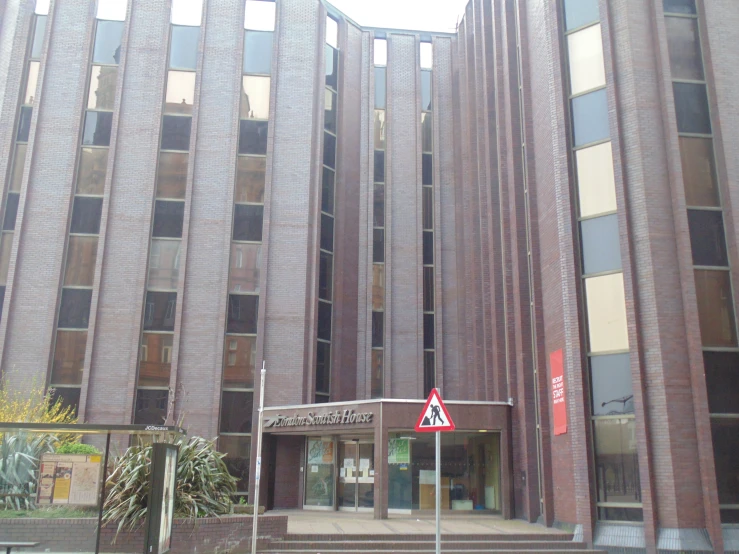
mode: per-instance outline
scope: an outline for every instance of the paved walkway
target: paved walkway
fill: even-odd
[[[275,510],[267,513],[278,515],[288,515],[288,533],[303,534],[394,534],[402,535],[411,534],[433,534],[435,530],[435,521],[433,515],[425,516],[392,515],[386,520],[374,520],[372,513],[328,512],[315,512],[299,510]],[[494,515],[443,515],[441,521],[442,533],[449,534],[559,534],[563,531],[536,524],[532,524],[519,520],[506,520]]]

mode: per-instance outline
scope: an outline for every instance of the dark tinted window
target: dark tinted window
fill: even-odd
[[[728,270],[710,270],[696,269],[694,273],[702,343],[705,347],[736,347],[736,332],[730,276]]]
[[[739,353],[733,352],[715,352],[705,351],[704,360],[709,409],[710,413],[739,413],[739,376]]]
[[[688,210],[688,217],[694,265],[709,266],[727,266],[728,262],[722,215],[721,211]]]
[[[184,215],[184,202],[178,201],[169,201],[157,200],[155,204],[154,225],[153,223],[152,237],[175,238],[180,238],[182,234]]]
[[[429,187],[423,187],[422,192],[422,214],[423,228],[426,230],[433,230],[433,190]]]
[[[190,144],[190,138],[192,118],[185,116],[171,116],[165,115],[163,119],[161,143],[162,150],[173,150],[188,151]]]
[[[98,20],[95,41],[93,56],[93,63],[106,64],[118,64],[120,60],[121,41],[124,23],[117,21],[110,21]]]
[[[426,351],[423,353],[424,363],[424,396],[428,396],[430,392],[435,386],[435,353],[432,351]]]
[[[326,130],[330,131],[336,135],[337,129],[337,97],[336,93],[326,89],[325,94],[325,107],[324,105],[325,113],[324,126]]]
[[[233,391],[223,391],[222,398],[220,425],[220,431],[226,433],[252,433],[253,392]]]
[[[103,195],[105,179],[107,168],[108,148],[82,148],[80,152],[80,157],[79,168],[77,178],[77,194],[92,194]]]
[[[328,394],[330,385],[330,345],[323,342],[317,342],[316,367],[316,392]]]
[[[177,292],[147,291],[144,319],[144,331],[174,331],[177,299]]]
[[[171,198],[184,199],[185,196],[189,154],[177,152],[161,152],[159,158],[157,173],[157,198]]]
[[[77,416],[80,399],[80,388],[76,387],[60,387],[51,389],[52,391],[52,405],[56,403],[60,398],[63,408],[72,408],[74,414]]]
[[[429,312],[434,311],[434,268],[430,267],[423,267],[423,311]]]
[[[433,233],[428,231],[423,231],[423,265],[432,265],[434,262],[434,242]]]
[[[377,67],[374,69],[375,87],[375,108],[382,109],[386,109],[386,67]]]
[[[421,107],[423,111],[430,111],[432,108],[432,71],[421,71],[421,99],[422,105]]]
[[[82,142],[83,145],[104,146],[109,146],[110,142],[111,129],[112,125],[112,112],[106,112],[86,111]]]
[[[696,9],[695,0],[663,0],[664,11],[669,13],[692,14],[696,14]],[[572,1],[577,1],[575,0],[569,0]]]
[[[332,300],[332,289],[333,267],[333,255],[325,252],[320,252],[320,257],[319,261],[320,265],[319,270],[319,298],[327,300]]]
[[[665,21],[668,41],[672,78],[677,79],[702,80],[704,76],[697,19],[678,17],[666,17]]]
[[[234,211],[233,240],[246,241],[255,241],[257,242],[262,240],[263,215],[264,208],[260,205],[248,205],[236,204]]]
[[[678,131],[688,133],[711,134],[711,125],[706,88],[705,84],[679,83],[673,83],[676,110]]]
[[[325,214],[321,214],[321,224],[320,245],[321,249],[331,252],[333,251],[334,241],[334,218]]]
[[[242,295],[230,294],[229,297],[227,333],[247,334],[256,334],[257,330],[257,322],[259,297],[256,295]]]
[[[711,423],[714,451],[714,455],[719,502],[721,504],[739,504],[739,456],[739,419],[713,419]]]
[[[679,137],[683,176],[687,206],[703,206],[716,207],[720,206],[720,202],[717,185],[712,138],[685,137]]]
[[[36,16],[36,23],[33,40],[31,58],[34,59],[40,59],[42,52],[43,42],[46,26],[47,16]]]
[[[268,121],[246,120],[240,120],[239,154],[249,154],[266,155],[267,148],[268,126]]]
[[[384,229],[373,229],[373,262],[378,263],[384,262]]]
[[[264,201],[264,196],[266,172],[266,158],[253,156],[239,156],[237,163],[237,170],[235,196],[234,202],[253,202],[260,203]]]
[[[190,26],[172,26],[172,35],[170,49],[170,69],[196,69],[200,30],[200,27]]]
[[[331,340],[331,322],[332,308],[331,304],[319,300],[318,305],[318,338],[324,340]]]
[[[58,323],[58,328],[69,328],[84,329],[88,328],[92,290],[88,289],[73,289],[63,288],[62,293]]]
[[[598,478],[597,501],[603,502],[611,501],[615,498],[624,503],[636,503],[641,502],[640,480],[635,438],[635,421],[633,417],[623,418],[598,418],[594,423],[595,458]],[[619,475],[619,479],[610,479],[608,475]]]
[[[372,312],[372,348],[382,348],[384,343],[384,312]]]
[[[136,405],[134,419],[134,424],[147,425],[162,425],[166,419],[166,415],[168,402],[168,390],[145,390],[137,389]]]
[[[590,359],[593,415],[606,415],[629,414],[634,413],[634,406],[629,353],[611,355],[593,356]]]
[[[433,144],[433,127],[432,114],[428,113],[424,113],[422,116],[422,152],[432,152]]]
[[[233,436],[223,435],[219,437],[218,444],[219,451],[227,455],[223,460],[230,475],[237,479],[236,489],[239,493],[248,491],[249,479],[250,448],[251,436]]]
[[[338,51],[328,45],[325,45],[325,81],[326,85],[338,91]]]
[[[99,234],[103,199],[96,197],[75,197],[70,228],[70,233],[93,234]]]
[[[246,31],[244,41],[244,58],[243,69],[244,73],[255,74],[271,74],[271,68],[273,32]]]
[[[585,220],[581,222],[583,261],[584,274],[591,274],[620,269],[621,263],[618,221],[616,214]]]
[[[324,133],[324,145],[323,162],[325,166],[335,169],[336,155],[336,137],[328,133]]]
[[[322,211],[333,214],[334,208],[334,183],[335,175],[334,171],[325,167],[323,168],[322,189]]]
[[[19,142],[27,142],[29,134],[32,115],[33,113],[33,108],[29,106],[24,106],[26,107],[21,107],[18,126],[16,140]]]
[[[422,154],[422,185],[433,185],[433,158],[432,154]]]
[[[598,519],[603,520],[623,522],[639,522],[643,521],[643,512],[641,508],[628,508],[598,507]]]
[[[4,303],[4,298],[5,294],[6,286],[2,285],[4,286],[0,286],[0,313],[1,315]]]
[[[14,230],[16,222],[19,200],[19,193],[9,193],[7,195],[5,213],[3,221],[3,230]]]
[[[423,320],[424,324],[423,335],[424,349],[433,349],[435,344],[434,318],[434,314],[423,314]]]
[[[385,215],[385,204],[384,195],[385,189],[384,185],[376,184],[374,187],[374,197],[373,220],[374,227],[384,227]]]
[[[385,152],[381,150],[374,150],[374,181],[381,183],[385,182]]]
[[[589,23],[593,23],[599,20],[599,11],[598,0],[564,0],[564,5],[566,24],[566,29],[569,30],[580,27]]]
[[[608,117],[608,108],[605,88],[597,91],[577,97],[572,100],[572,112],[574,132],[574,141],[576,146],[580,146],[586,144],[606,139],[610,137]]]

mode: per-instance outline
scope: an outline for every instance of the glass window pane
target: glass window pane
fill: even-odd
[[[237,169],[235,195],[235,202],[264,203],[266,163],[266,158],[262,157],[246,156],[239,156],[237,162]]]
[[[171,238],[181,238],[184,218],[184,202],[178,201],[170,201],[156,200],[155,205],[154,221],[152,232],[152,237]]]
[[[101,66],[93,65],[91,71],[87,108],[93,110],[97,109],[102,110],[113,110],[115,101],[117,77],[117,67]]]
[[[331,254],[324,252],[320,252],[319,265],[319,298],[332,301],[333,257]]]
[[[425,231],[423,233],[423,265],[433,265],[434,261],[434,239],[433,232]]]
[[[87,331],[58,331],[57,333],[51,377],[50,381],[51,385],[81,385],[85,358],[87,335]]]
[[[27,148],[27,144],[17,144],[15,150],[15,154],[13,162],[13,168],[10,181],[9,190],[11,192],[20,192],[26,156]]]
[[[107,168],[108,152],[108,148],[82,148],[80,152],[80,158],[76,190],[76,194],[103,195]]]
[[[19,193],[8,193],[6,199],[5,213],[3,221],[3,231],[14,230],[17,216],[19,201]]]
[[[585,220],[581,222],[581,237],[584,274],[592,274],[621,269],[621,259],[618,217],[614,214]]]
[[[421,119],[422,121],[421,128],[422,126],[422,152],[433,152],[433,122],[431,113],[422,113]]]
[[[326,43],[334,48],[338,48],[338,22],[330,16],[326,18]]]
[[[432,108],[432,72],[424,70],[425,71],[421,71],[421,97],[422,105],[421,107],[422,111],[430,111]]]
[[[243,119],[269,119],[270,90],[271,77],[255,76],[244,76],[242,79],[242,94],[240,108],[240,117]]]
[[[74,198],[72,217],[70,228],[70,233],[91,234],[97,235],[99,233],[103,199],[94,197],[78,197]]]
[[[223,388],[254,388],[254,373],[256,361],[256,337],[234,336],[226,336],[224,346],[225,350],[224,355],[224,367]]]
[[[371,398],[380,398],[384,395],[383,386],[383,366],[384,350],[371,350]]]
[[[608,106],[605,88],[574,98],[572,102],[572,111],[575,147],[610,138],[608,115]]]
[[[113,114],[109,112],[86,111],[82,142],[83,145],[104,146],[109,146],[111,131]]]
[[[431,69],[433,66],[433,47],[432,43],[422,42],[420,45],[420,67],[423,69]]]
[[[374,72],[375,94],[375,109],[386,109],[386,67],[381,67],[379,68],[375,68]]]
[[[27,142],[29,136],[31,121],[33,113],[33,107],[23,106],[25,107],[21,107],[16,138],[16,142]]]
[[[711,423],[718,494],[720,504],[739,504],[739,419],[713,419]]]
[[[599,13],[598,0],[564,0],[564,7],[566,23],[566,29],[569,30],[580,27],[589,23],[593,23],[599,20]]]
[[[609,142],[576,151],[577,173],[578,181],[580,216],[587,217],[617,210],[613,161],[611,143]]]
[[[91,287],[93,284],[98,241],[98,237],[94,236],[86,236],[70,235],[69,239],[64,279],[63,286],[87,286]]]
[[[171,19],[171,23],[174,25],[180,25],[197,26],[201,25],[202,15],[202,0],[172,0]]]
[[[429,396],[431,389],[435,388],[436,384],[435,352],[431,351],[426,351],[423,353],[424,365],[424,396]]]
[[[597,510],[599,520],[625,522],[643,522],[643,512],[641,508],[622,508],[602,507],[598,507]]]
[[[244,39],[244,51],[243,72],[250,74],[260,74],[269,75],[271,72],[271,68],[273,44],[273,32],[246,31]]]
[[[192,118],[184,116],[174,116],[164,115],[163,119],[161,143],[162,150],[170,150],[189,151]]]
[[[246,334],[257,334],[257,324],[259,297],[258,295],[243,295],[229,294],[229,300],[227,330],[228,333]]]
[[[175,321],[177,298],[177,292],[147,291],[144,318],[144,331],[173,331]]]
[[[386,146],[386,114],[385,110],[374,110],[374,149],[384,150]]]
[[[251,436],[234,436],[220,435],[218,442],[218,451],[227,454],[223,460],[231,476],[237,479],[236,487],[237,493],[244,493],[248,491],[249,479],[250,451]]]
[[[590,362],[593,415],[613,415],[634,413],[634,406],[630,362],[630,357],[628,353],[611,355],[591,356]]]
[[[127,0],[97,0],[97,11],[96,18],[102,20],[121,21],[125,21],[126,18]]]
[[[382,263],[385,261],[384,252],[384,229],[373,229],[373,263]]]
[[[160,152],[157,171],[157,186],[156,193],[157,198],[185,199],[186,185],[188,169],[189,153],[167,152]]]
[[[371,346],[374,348],[382,348],[384,343],[384,312],[372,311],[372,329]]]
[[[681,83],[673,83],[677,120],[678,131],[688,133],[710,134],[712,129],[711,125],[706,88],[705,84]]]
[[[424,326],[423,341],[423,345],[424,349],[434,349],[435,342],[434,319],[434,314],[424,314],[423,317]]]
[[[322,187],[322,203],[321,210],[327,213],[333,214],[334,206],[334,183],[335,175],[334,171],[325,167],[323,168]]]
[[[615,419],[599,419],[594,422],[594,434],[597,482],[597,501],[604,502],[637,503],[641,501],[641,494],[636,447],[635,422],[634,418],[617,418]]]
[[[317,334],[319,339],[330,341],[331,339],[332,309],[332,305],[322,301],[318,301],[318,329]]]
[[[334,218],[325,214],[321,214],[320,248],[327,251],[332,252],[334,245]]]
[[[258,242],[262,240],[263,214],[264,208],[260,205],[248,205],[236,204],[234,211],[233,240],[240,241],[254,241]]]
[[[374,50],[374,66],[387,66],[387,40],[383,39],[379,39],[375,38],[373,42]]]
[[[435,292],[434,267],[423,267],[423,312],[434,312],[434,296]]]
[[[585,279],[585,286],[587,301],[588,324],[591,352],[603,352],[625,350],[629,347],[623,279],[622,273],[607,275]]]
[[[325,166],[335,169],[336,167],[336,137],[328,133],[324,132],[324,143],[323,162]]]
[[[739,413],[739,374],[739,352],[715,352],[707,351],[703,353],[709,408],[709,412],[717,414]]]
[[[275,27],[275,2],[267,0],[247,0],[245,6],[245,11],[244,28],[248,30],[269,31],[274,31]]]
[[[58,328],[81,329],[86,329],[88,326],[92,292],[90,289],[73,289],[63,288],[62,293],[58,322]]]
[[[728,262],[724,232],[722,213],[718,211],[694,210],[688,210],[688,217],[694,265],[703,266],[728,266]]]
[[[705,206],[716,207],[720,206],[718,190],[716,182],[716,174],[712,139],[707,138],[679,137],[686,201],[688,206]]]
[[[36,59],[40,59],[42,53],[43,43],[47,21],[47,17],[44,15],[40,15],[36,17],[36,22],[33,39],[31,58]]]
[[[385,152],[381,150],[374,150],[374,181],[378,183],[385,183]]]
[[[220,431],[223,433],[252,433],[253,392],[231,391],[223,391],[222,396],[222,400],[220,424]]]
[[[248,120],[240,120],[239,154],[247,154],[266,155],[267,149],[268,125],[268,121]]]
[[[26,83],[26,88],[22,103],[30,105],[33,104],[37,86],[40,62],[30,62],[28,68],[28,73]]]
[[[325,85],[335,90],[338,90],[338,51],[326,44],[324,48],[325,64]]]
[[[433,154],[422,154],[422,185],[433,185]]]
[[[604,86],[606,84],[601,31],[601,26],[597,24],[567,36],[568,44],[571,94],[575,95],[593,89]]]
[[[171,69],[188,69],[195,70],[197,66],[198,51],[200,36],[200,28],[188,26],[172,26],[169,64]]]
[[[72,408],[72,413],[77,415],[80,398],[80,393],[81,389],[78,387],[60,387],[58,388],[50,389],[52,396],[52,403],[56,403],[60,399],[63,408]]]
[[[162,425],[166,419],[168,402],[168,390],[149,390],[137,389],[136,403],[134,417],[134,424],[145,425]]]
[[[231,256],[229,276],[229,293],[242,293],[247,292],[260,293],[260,287],[261,251],[263,246],[256,244],[233,243],[231,247]]]
[[[194,101],[196,72],[172,71],[168,71],[164,113],[173,114],[184,114],[191,115]]]
[[[696,291],[702,342],[704,347],[731,347],[736,346],[736,334],[733,303],[731,288],[729,271],[711,270],[695,270]]]
[[[669,13],[690,14],[697,14],[696,9],[695,0],[663,0],[664,11]]]
[[[326,89],[325,94],[324,119],[324,128],[332,133],[336,134],[337,130],[337,94],[329,89]]]
[[[673,79],[703,80],[704,76],[697,19],[677,17],[666,17],[665,21],[669,50],[671,70]]]
[[[423,187],[422,192],[422,214],[423,228],[426,230],[433,230],[433,191],[431,187]]]
[[[7,283],[7,277],[8,273],[12,247],[12,243],[14,234],[11,232],[5,232],[0,235],[0,284],[4,287]]]
[[[385,189],[384,185],[375,183],[374,188],[373,223],[374,227],[384,227],[385,219],[385,201],[384,197]]]
[[[372,310],[379,311],[384,310],[385,288],[385,268],[384,264],[373,264],[372,269],[373,273],[372,294]]]
[[[168,387],[170,382],[170,378],[173,342],[173,334],[165,333],[143,333],[140,357],[139,368],[138,386],[145,387]]]
[[[147,288],[150,289],[176,291],[179,280],[179,271],[181,248],[181,241],[152,238],[151,243]]]
[[[317,352],[316,356],[317,360],[316,367],[316,381],[315,386],[318,393],[330,394],[330,344],[318,341],[317,346]]]
[[[93,63],[116,65],[120,62],[121,41],[124,23],[119,21],[98,21],[96,31],[93,55]]]

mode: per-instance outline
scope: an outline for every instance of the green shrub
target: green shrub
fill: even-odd
[[[23,430],[15,434],[4,433],[0,442],[0,503],[5,510],[27,510],[35,508],[35,499],[37,487],[39,461],[42,455],[47,452],[53,452],[57,440],[54,436],[44,433],[28,433]]]
[[[60,446],[56,451],[57,454],[71,454],[94,455],[98,455],[102,453],[98,449],[91,445],[79,443],[68,443]]]

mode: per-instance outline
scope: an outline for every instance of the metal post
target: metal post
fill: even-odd
[[[263,421],[264,393],[265,385],[266,367],[263,360],[263,366],[261,370],[260,391],[260,399],[258,413],[257,453],[255,475],[255,487],[253,499],[253,519],[252,542],[252,554],[256,554],[258,514],[259,502],[259,492],[261,472],[262,429]]]
[[[436,432],[435,461],[436,469],[435,473],[436,487],[436,504],[435,508],[436,528],[436,554],[441,554],[441,539],[440,518],[441,498],[442,494],[441,489],[441,484],[440,469],[441,463],[440,459],[441,457],[440,438],[441,434],[439,430]]]
[[[106,447],[103,466],[103,470],[99,510],[96,541],[95,554],[100,553],[100,542],[102,521],[105,498],[105,490],[107,478],[107,471],[111,437],[111,433],[107,432]]]

